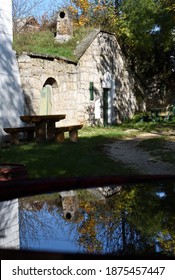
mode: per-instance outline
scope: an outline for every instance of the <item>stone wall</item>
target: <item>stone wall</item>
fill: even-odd
[[[19,248],[20,244],[19,233],[19,226],[18,207],[18,199],[15,199],[15,200],[0,202],[0,248]]]
[[[40,56],[34,55],[23,54],[18,57],[18,62],[21,75],[22,86],[24,91],[25,101],[25,114],[39,114],[40,110],[42,88],[46,85],[50,85],[52,89],[51,104],[51,114],[66,114],[66,121],[60,121],[60,123],[69,122],[77,122],[77,99],[76,101],[77,93],[77,71],[76,64],[72,62],[63,59]]]

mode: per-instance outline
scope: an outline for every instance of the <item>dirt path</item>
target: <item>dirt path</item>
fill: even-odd
[[[105,152],[112,158],[117,161],[120,161],[126,165],[127,165],[134,169],[141,174],[175,174],[175,166],[169,163],[161,161],[157,158],[152,156],[149,152],[145,151],[138,147],[138,145],[142,140],[151,138],[156,137],[160,137],[160,135],[153,134],[149,133],[145,133],[133,138],[129,138],[122,140],[118,140],[113,143],[112,143],[105,145]],[[169,142],[168,140],[165,148],[169,150],[172,150],[172,153],[175,153],[175,141],[174,136]],[[159,154],[159,147],[156,148],[157,154]]]

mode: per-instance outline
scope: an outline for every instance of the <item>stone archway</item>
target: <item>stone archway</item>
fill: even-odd
[[[48,78],[44,84],[42,89],[41,92],[40,99],[39,114],[42,115],[47,115],[52,114],[53,108],[53,94],[54,88],[57,88],[58,86],[56,80],[53,78]]]

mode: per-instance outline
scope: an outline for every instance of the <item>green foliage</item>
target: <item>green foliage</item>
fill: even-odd
[[[129,31],[128,38],[130,44],[135,47],[136,46],[140,46],[146,48],[144,49],[150,48],[152,44],[150,34],[153,29],[155,24],[155,20],[156,6],[154,1],[150,0],[134,0],[136,1],[130,0],[126,0],[128,1],[124,1],[123,7],[123,11],[122,11],[125,15],[125,21],[127,22],[127,26]]]
[[[161,0],[159,5],[157,9],[157,18],[156,16],[157,25],[158,25],[160,29],[159,36],[159,43],[164,49],[166,51],[170,50],[173,45],[174,45],[173,40],[174,35],[173,34],[173,30],[175,26],[175,10],[172,5],[171,3],[172,1]]]
[[[157,92],[159,91],[163,96],[165,87],[167,92],[172,90],[172,86],[174,79],[175,72],[172,71],[175,67],[174,59],[175,55],[174,42],[175,12],[174,1],[170,0],[122,0],[120,1],[110,1],[110,5],[106,6],[107,12],[106,11],[107,16],[106,25],[109,31],[115,32],[125,54],[132,69],[140,78],[143,83],[145,88],[148,89],[147,94],[149,94],[149,89],[150,85],[154,86],[156,80],[157,86]]]
[[[156,132],[161,134],[162,130],[163,131],[173,130],[174,128],[175,122],[175,118],[172,118],[172,120],[164,121],[163,120],[157,121],[151,120],[150,115],[149,113],[145,112],[141,113],[138,113],[134,115],[132,119],[126,120],[126,121],[122,123],[121,127],[124,129],[129,129],[127,128],[133,129],[137,129],[140,131],[148,131],[148,132],[152,131],[156,131]]]

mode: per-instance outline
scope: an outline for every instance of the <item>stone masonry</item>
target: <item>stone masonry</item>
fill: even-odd
[[[56,34],[55,40],[58,42],[62,43],[70,40],[73,35],[73,21],[71,13],[66,9],[63,9],[59,11],[57,15]]]
[[[18,60],[21,76],[22,85],[24,90],[25,102],[26,105],[25,110],[25,114],[39,114],[40,107],[41,91],[44,85],[48,84],[52,86],[52,96],[51,100],[52,104],[52,114],[66,114],[69,120],[77,120],[77,107],[76,103],[77,83],[77,72],[76,63],[62,59],[50,57],[47,56],[23,54],[19,56]]]
[[[18,62],[21,76],[21,80],[25,98],[25,114],[38,114],[40,110],[41,94],[43,87],[49,85],[51,89],[51,101],[52,105],[51,114],[66,114],[66,120],[60,122],[59,125],[65,122],[72,123],[81,123],[89,125],[104,124],[104,111],[106,110],[108,125],[112,124],[119,123],[133,115],[138,108],[138,103],[135,94],[135,86],[137,83],[131,72],[127,67],[120,47],[114,35],[100,30],[94,30],[88,37],[83,40],[76,50],[77,62],[70,61],[62,58],[52,57],[48,55],[30,54],[24,53],[18,57]],[[107,91],[107,106],[104,110],[104,96]],[[144,102],[140,105],[144,108]],[[93,88],[90,94],[91,85]],[[140,89],[140,95],[143,95]]]

